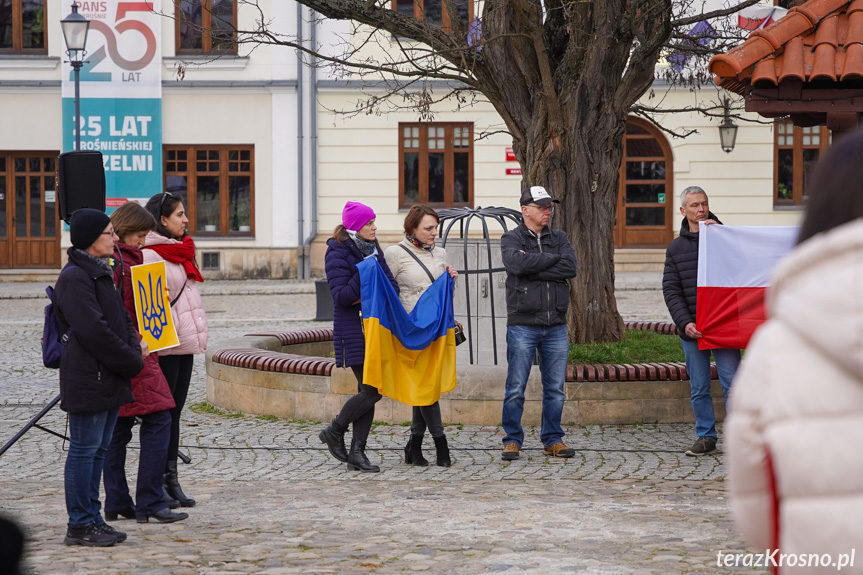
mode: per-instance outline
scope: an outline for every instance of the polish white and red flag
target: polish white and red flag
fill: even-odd
[[[699,253],[697,279],[696,329],[702,333],[702,338],[698,339],[699,349],[727,348],[745,349],[753,333],[765,320],[764,297],[774,267],[794,246],[799,230],[798,226],[747,226],[705,225],[702,221],[699,225]]]
[[[765,28],[786,15],[788,10],[784,8],[776,6],[756,6],[758,5],[745,8],[737,12],[738,20],[738,26],[743,29],[753,31]]]

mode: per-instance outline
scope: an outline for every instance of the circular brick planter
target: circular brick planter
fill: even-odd
[[[300,420],[328,421],[337,413],[343,403],[356,392],[356,381],[350,369],[336,368],[333,356],[332,329],[324,328],[281,333],[251,334],[222,342],[208,351],[206,361],[208,402],[221,409]],[[562,420],[564,424],[619,424],[693,422],[688,379],[684,363],[659,363],[655,364],[573,364],[567,368],[566,401]],[[506,377],[506,366],[483,366],[461,365],[457,367],[458,385],[440,399],[444,422],[471,425],[499,425]],[[534,366],[527,387],[523,424],[539,425],[541,411],[541,387],[539,369]],[[411,407],[385,398],[376,405],[375,420],[391,423],[402,423],[411,419]],[[645,329],[668,335],[676,335],[678,329],[673,324],[654,322],[630,322],[627,329]],[[717,418],[724,417],[724,404],[718,382],[713,383]]]

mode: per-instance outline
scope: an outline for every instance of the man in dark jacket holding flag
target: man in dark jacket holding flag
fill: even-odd
[[[506,283],[507,325],[507,353],[508,369],[502,419],[504,431],[502,460],[518,459],[524,436],[521,424],[525,390],[535,356],[539,355],[543,394],[540,438],[544,446],[544,454],[562,458],[572,457],[575,451],[564,444],[561,420],[564,401],[564,379],[569,350],[566,317],[569,304],[569,279],[576,276],[576,259],[574,251],[565,233],[548,227],[556,201],[540,186],[533,186],[523,192],[520,200],[523,220],[517,228],[504,234],[501,239],[502,260],[507,273]]]
[[[691,401],[695,415],[697,440],[684,454],[691,456],[709,455],[717,453],[716,443],[717,437],[712,397],[710,392],[711,380],[711,370],[710,359],[712,350],[720,381],[726,400],[741,357],[739,349],[727,349],[699,350],[697,340],[703,336],[696,328],[699,222],[703,221],[706,225],[722,223],[710,210],[706,191],[697,186],[689,186],[680,195],[681,203],[680,212],[684,217],[679,235],[670,243],[667,249],[663,278],[663,293],[666,304],[680,336],[691,384]]]

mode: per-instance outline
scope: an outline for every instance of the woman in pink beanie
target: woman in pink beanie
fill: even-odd
[[[366,472],[379,472],[379,467],[371,464],[364,452],[374,416],[375,404],[382,398],[377,388],[363,384],[363,368],[365,353],[365,345],[360,310],[360,279],[357,264],[370,257],[376,257],[397,293],[399,288],[390,271],[381,248],[376,239],[375,213],[369,206],[356,202],[347,202],[342,213],[342,224],[336,227],[332,238],[327,241],[328,248],[325,257],[325,269],[334,304],[334,344],[337,367],[350,367],[358,380],[358,393],[347,401],[331,424],[319,434],[320,441],[327,444],[330,453],[338,460],[347,463],[348,469]],[[346,449],[344,438],[347,427],[353,423],[353,434],[350,451]]]

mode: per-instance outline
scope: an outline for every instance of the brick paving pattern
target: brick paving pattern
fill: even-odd
[[[122,521],[112,524],[130,535],[128,541],[102,550],[63,545],[66,516],[63,495],[64,444],[60,439],[33,428],[0,459],[0,512],[22,523],[29,539],[25,566],[31,573],[145,573],[181,575],[220,573],[571,573],[621,574],[718,573],[716,553],[744,549],[731,524],[725,491],[723,455],[688,458],[682,453],[695,437],[691,425],[568,426],[566,442],[577,450],[572,460],[552,460],[542,455],[538,429],[528,428],[521,460],[500,461],[501,428],[450,425],[447,429],[454,465],[450,468],[404,466],[402,450],[410,430],[404,425],[376,425],[369,440],[368,455],[383,470],[378,474],[351,473],[330,457],[316,437],[322,422],[294,422],[190,407],[206,401],[203,357],[198,357],[182,429],[182,448],[193,460],[179,469],[185,491],[198,501],[188,520],[168,525]],[[4,442],[57,393],[56,372],[41,367],[39,345],[44,284],[0,284],[0,442]],[[315,300],[311,282],[205,282],[203,291],[213,342],[245,333],[323,327],[313,320]],[[620,309],[627,321],[667,321],[657,274],[618,274]],[[56,407],[40,423],[62,433],[65,419]],[[137,440],[132,441],[127,467],[130,483],[134,482]],[[431,438],[424,443],[426,458],[434,458]]]

